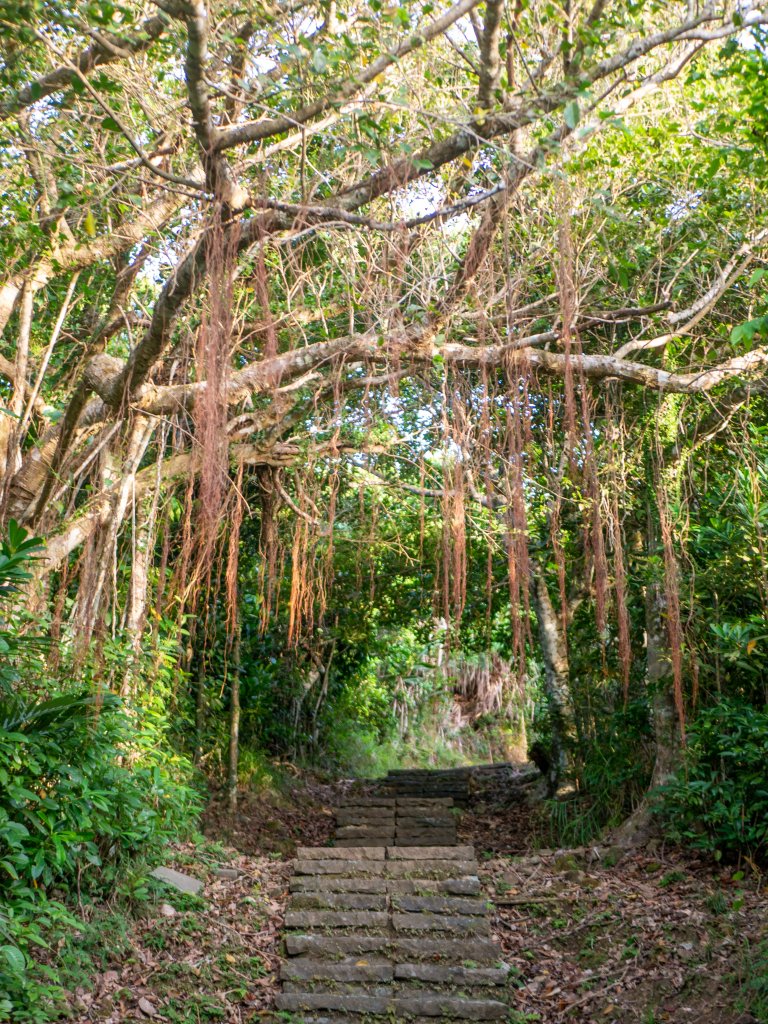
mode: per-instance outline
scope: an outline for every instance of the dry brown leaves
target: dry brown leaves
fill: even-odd
[[[125,917],[129,932],[122,942],[105,935],[102,945],[107,954],[103,971],[71,996],[72,1019],[77,1023],[122,1024],[133,1021],[191,1024],[201,1021],[234,1024],[266,1018],[273,1004],[281,958],[281,938],[290,862],[296,841],[324,844],[331,835],[337,788],[311,781],[282,796],[243,793],[238,813],[233,821],[220,803],[214,802],[205,814],[206,835],[213,845],[184,844],[168,851],[168,863],[206,882],[201,897],[188,897],[166,888],[159,899],[142,904],[135,918]],[[238,871],[238,878],[221,878],[215,873],[219,864]]]
[[[745,947],[766,933],[766,890],[757,879],[743,879],[679,853],[634,854],[609,868],[588,849],[547,852],[515,858],[494,855],[483,864],[483,880],[495,905],[494,930],[519,982],[514,1003],[521,1020],[563,1024],[650,1022],[712,1024],[743,1024],[754,1019],[737,1008],[744,981]]]

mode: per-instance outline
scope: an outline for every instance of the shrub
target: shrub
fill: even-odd
[[[712,853],[716,859],[745,855],[756,863],[768,863],[768,780],[766,774],[768,759],[768,709],[760,710],[745,704],[723,702],[715,707],[702,711],[689,731],[685,761],[677,777],[660,791],[661,800],[659,809],[671,837]]]
[[[190,783],[190,770],[184,759],[160,750],[157,732],[139,712],[130,712],[109,700],[97,715],[80,701],[80,713],[60,716],[66,702],[76,707],[75,699],[63,697],[30,708],[26,720],[15,719],[16,731],[0,729],[0,1011],[14,1006],[14,1021],[48,1020],[46,1008],[57,995],[55,972],[30,954],[54,946],[60,933],[70,933],[79,926],[62,901],[75,890],[82,901],[103,895],[114,886],[122,869],[136,854],[151,860],[164,850],[168,842],[189,829],[199,809],[199,798]],[[59,709],[59,718],[39,711],[52,705]]]

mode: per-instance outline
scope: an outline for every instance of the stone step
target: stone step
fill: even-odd
[[[458,861],[446,859],[425,860],[415,859],[398,861],[394,860],[386,862],[384,874],[386,878],[408,878],[445,879],[477,876],[478,868],[477,862],[473,859],[469,861]],[[410,853],[412,848],[403,848],[403,853]],[[367,862],[354,862],[363,865]]]
[[[452,915],[448,914],[419,912],[413,913],[402,913],[394,912],[391,917],[391,922],[394,929],[399,932],[449,932],[463,934],[472,934],[485,936],[490,934],[490,924],[486,917],[470,915]]]
[[[448,937],[420,936],[416,938],[398,936],[388,947],[399,962],[424,961],[459,964],[466,966],[489,965],[499,963],[501,952],[496,943],[483,937],[469,936],[458,939]]]
[[[359,843],[360,838],[350,838],[336,839],[336,847],[342,849],[353,848]],[[365,840],[372,844],[378,843],[383,848],[394,844],[395,840],[394,836],[383,837],[379,840],[375,840],[369,837]]]
[[[371,859],[353,859],[345,860],[337,857],[325,859],[299,859],[294,862],[294,872],[298,875],[330,875],[334,874],[349,877],[355,877],[377,875],[382,876],[384,869],[385,863]],[[346,852],[341,849],[335,850],[336,854]]]
[[[338,825],[357,824],[394,824],[396,819],[396,814],[394,809],[380,812],[351,809],[343,811],[336,812],[335,818]]]
[[[469,986],[467,987],[503,985],[507,983],[509,975],[509,967],[467,967],[456,965],[416,963],[404,963],[394,965],[394,978],[399,981],[414,981],[444,984],[454,987]]]
[[[390,1016],[394,1014],[396,1020],[415,1015],[433,1021],[437,1018],[474,1021],[499,1020],[508,1017],[509,1008],[498,1000],[486,999],[470,999],[446,995],[441,992],[424,992],[418,995],[404,996],[375,995],[333,991],[329,992],[284,992],[277,997],[276,1005],[279,1010],[294,1012],[321,1010],[339,1010],[348,1014]]]
[[[381,911],[387,909],[387,894],[310,892],[295,893],[291,899],[288,910],[312,910],[316,909],[337,910],[368,910]],[[403,909],[413,909],[407,906]]]
[[[339,827],[336,831],[336,837],[340,839],[349,839],[356,838],[361,841],[372,839],[394,839],[396,828],[394,824],[390,827],[386,827],[379,825],[367,826],[369,825],[348,825]]]
[[[276,999],[276,1009],[291,1012],[298,1012],[308,1010],[340,1010],[348,1013],[385,1015],[391,1010],[393,1001],[392,996],[368,996],[355,994],[290,992],[278,995]]]
[[[346,955],[365,956],[371,953],[381,953],[387,950],[391,940],[388,936],[363,934],[345,935],[304,934],[305,935],[287,935],[285,940],[286,950],[289,956],[307,955],[315,957],[332,959]]]
[[[401,894],[394,894],[392,898],[392,908],[397,911],[411,913],[423,912],[433,914],[484,915],[487,911],[486,901],[480,898],[447,896],[428,896]]]
[[[292,893],[326,893],[330,892],[369,893],[386,893],[390,883],[382,877],[366,877],[353,878],[330,875],[305,875],[291,877],[288,890]]]
[[[449,813],[441,815],[432,815],[410,811],[397,815],[395,824],[398,828],[407,826],[411,827],[416,826],[430,828],[438,828],[455,827],[456,822],[454,816]]]
[[[355,797],[348,797],[341,800],[338,805],[340,808],[355,807],[395,807],[395,797],[372,796],[368,797],[362,796]]]
[[[388,892],[393,894],[402,893],[425,895],[436,894],[448,894],[462,896],[478,895],[481,890],[479,879],[475,877],[466,878],[430,879],[388,879],[384,880]]]
[[[310,1015],[302,1014],[301,1024],[364,1024],[377,1021],[377,1017],[363,1017],[348,1014],[319,1011]],[[462,1019],[460,1018],[442,1016],[442,1017],[407,1016],[407,1024],[443,1024],[448,1021],[452,1024]],[[391,1015],[385,1018],[386,1024],[392,1024],[394,1019]],[[397,1024],[404,1024],[406,1018],[398,1019]]]
[[[378,911],[288,910],[285,915],[284,923],[286,928],[294,930],[303,929],[310,929],[366,928],[377,929],[386,928],[389,922],[389,916],[386,910]]]
[[[390,960],[379,957],[362,960],[358,958],[333,961],[304,956],[291,958],[283,964],[280,974],[281,980],[295,982],[325,982],[331,981],[340,982],[389,982],[393,980],[394,968]],[[417,968],[421,965],[406,965]]]
[[[418,995],[396,996],[393,1001],[395,1013],[399,1019],[401,1015],[415,1015],[433,1019],[438,1018],[458,1020],[477,1021],[509,1019],[509,1008],[506,1004],[494,999],[477,999],[452,996],[440,991],[422,991]]]
[[[452,807],[452,801],[450,797],[437,797],[420,799],[412,797],[397,797],[394,802],[398,810],[405,808],[410,809],[417,806],[421,807],[432,808],[440,806],[445,807]]]
[[[310,995],[337,995],[360,996],[365,998],[376,997],[384,997],[391,1000],[399,993],[391,981],[378,983],[374,980],[365,981],[309,980],[296,980],[286,980],[282,982],[282,991],[287,994]]]
[[[447,833],[440,833],[439,835],[427,834],[402,833],[393,838],[394,844],[400,847],[422,847],[430,842],[438,842],[444,845],[448,845],[455,838],[455,834]]]
[[[475,856],[474,846],[445,846],[435,845],[422,847],[418,850],[401,851],[395,848],[387,851],[387,859],[392,861],[403,860],[447,860],[466,861],[473,860]]]
[[[341,851],[333,847],[298,847],[296,851],[297,860],[331,860],[336,859],[347,860],[373,860],[380,861],[385,859],[385,855],[380,847],[369,847],[359,844],[353,851]]]

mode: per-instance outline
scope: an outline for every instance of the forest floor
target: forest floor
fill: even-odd
[[[532,814],[526,807],[516,806],[465,811],[460,820],[460,839],[476,846],[486,891],[495,904],[493,928],[515,977],[510,1024],[593,1024],[687,1024],[768,1024],[768,927],[765,886],[753,877],[662,847],[608,864],[587,850],[538,851]],[[310,781],[296,784],[283,794],[244,793],[234,823],[220,804],[213,801],[204,819],[207,842],[181,845],[169,851],[168,864],[204,880],[204,895],[191,897],[155,883],[130,915],[116,911],[95,930],[93,956],[102,966],[96,978],[71,992],[69,1020],[107,1024],[150,1020],[180,1024],[285,1020],[272,1012],[280,959],[280,942],[291,856],[296,844],[325,845],[333,831],[332,808],[346,787]],[[221,865],[238,877],[219,877]]]

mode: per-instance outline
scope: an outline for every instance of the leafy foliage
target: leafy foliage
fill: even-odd
[[[29,564],[42,550],[41,538],[30,536],[29,532],[11,519],[8,525],[7,537],[0,541],[0,692],[10,693],[14,682],[18,677],[14,667],[14,661],[22,652],[45,647],[42,638],[23,635],[14,626],[12,600],[20,591],[22,585],[31,578]]]
[[[768,761],[768,709],[760,710],[745,704],[725,701],[700,712],[690,731],[685,764],[677,778],[662,790],[661,812],[671,834],[694,847],[712,852],[716,858],[733,858],[743,852],[755,863],[768,862],[768,785],[766,781],[766,765]]]

